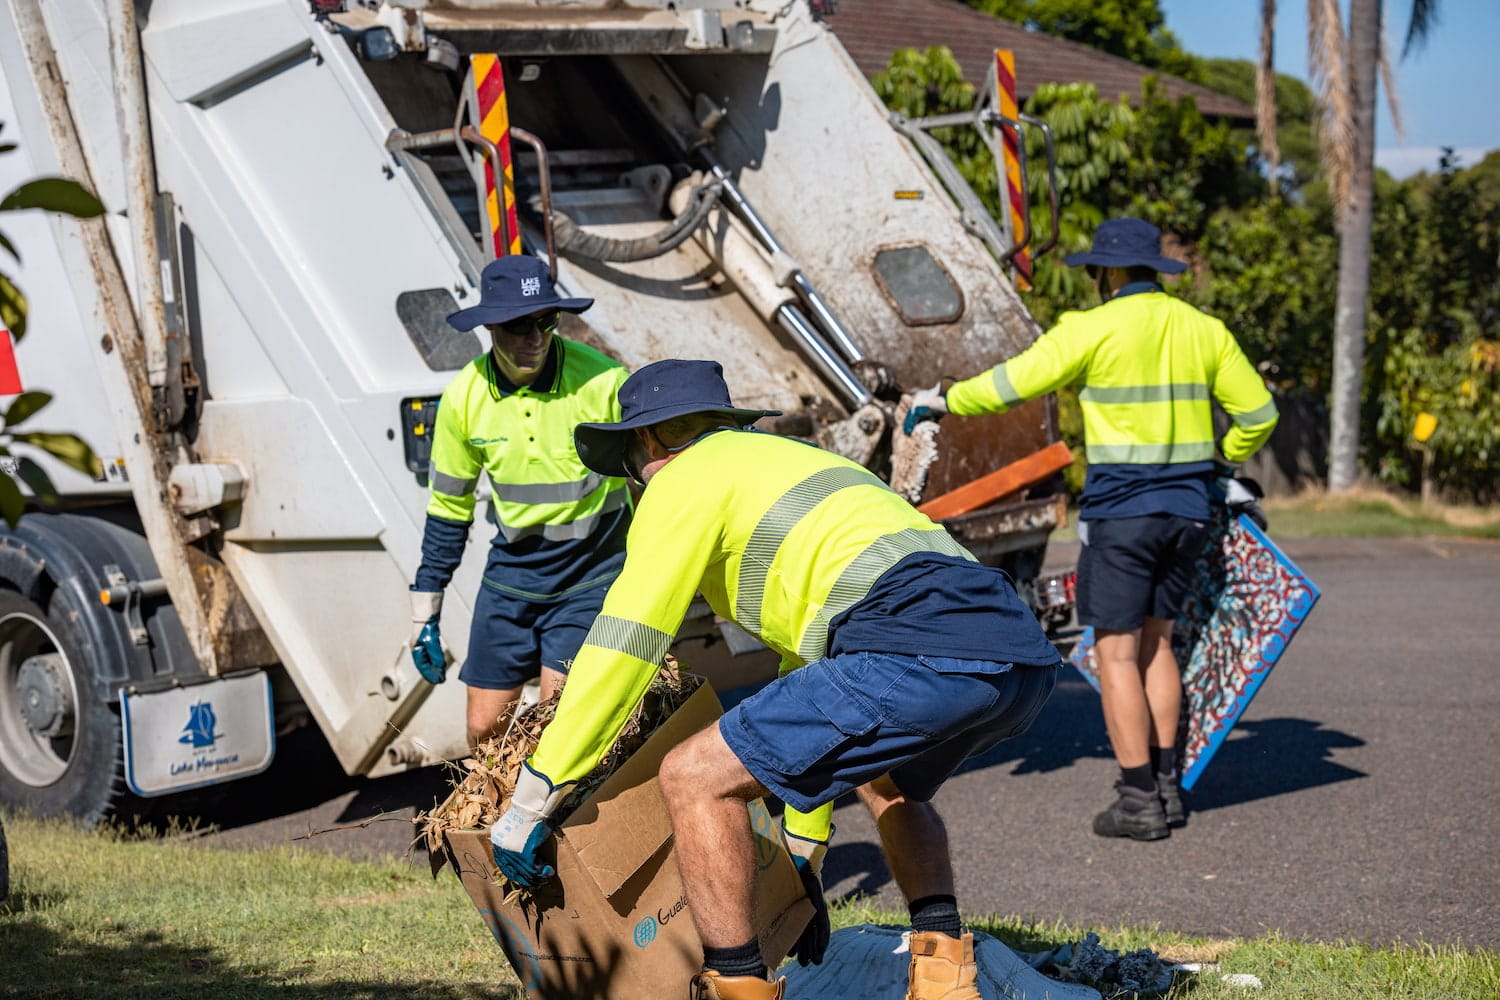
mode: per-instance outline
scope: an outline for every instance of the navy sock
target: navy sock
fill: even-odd
[[[1176,754],[1175,747],[1150,747],[1152,765],[1156,774],[1169,775],[1175,773],[1176,763]]]
[[[737,977],[744,976],[766,979],[767,968],[763,961],[758,943],[754,938],[747,943],[739,946],[727,948],[704,947],[704,967],[727,977]]]
[[[1123,784],[1146,793],[1154,793],[1156,789],[1154,774],[1151,763],[1147,763],[1136,767],[1122,767],[1120,771]]]
[[[955,895],[932,895],[917,899],[908,905],[913,929],[917,932],[940,932],[956,939],[961,937],[961,923]]]

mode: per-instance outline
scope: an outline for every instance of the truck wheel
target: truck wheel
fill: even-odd
[[[71,815],[92,827],[124,795],[123,754],[120,716],[95,695],[92,675],[72,631],[79,609],[69,608],[64,591],[54,591],[48,611],[15,593],[0,590],[0,801],[42,816]]]

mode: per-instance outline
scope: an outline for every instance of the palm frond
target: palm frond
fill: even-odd
[[[1428,35],[1437,22],[1438,0],[1413,0],[1409,25],[1402,52],[1402,58],[1406,57],[1412,50],[1424,44]]]
[[[1404,142],[1404,126],[1393,67],[1390,57],[1391,49],[1388,32],[1382,30],[1382,34],[1378,62],[1381,83],[1384,88],[1398,143]]]
[[[1335,210],[1341,214],[1350,202],[1355,149],[1354,108],[1350,82],[1348,44],[1338,0],[1309,0],[1309,72],[1314,81],[1318,104],[1317,127],[1321,164],[1329,182]]]

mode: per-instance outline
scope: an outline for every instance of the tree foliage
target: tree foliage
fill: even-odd
[[[1400,183],[1385,177],[1377,187],[1371,284],[1369,349],[1362,417],[1367,466],[1385,482],[1406,487],[1417,480],[1422,455],[1411,435],[1418,413],[1436,416],[1437,429],[1425,445],[1435,483],[1449,492],[1481,500],[1500,499],[1500,202],[1483,171],[1462,169],[1449,150],[1444,152],[1437,175]]]
[[[74,433],[23,430],[18,427],[51,402],[53,396],[44,392],[25,392],[15,397],[0,418],[0,456],[10,458],[10,444],[19,443],[38,448],[63,464],[96,478],[102,475],[102,464],[89,446]],[[0,212],[35,210],[56,212],[82,218],[98,217],[104,212],[103,204],[77,181],[49,176],[24,183],[0,199]],[[24,482],[36,499],[46,502],[56,499],[56,490],[44,469],[29,457],[16,458],[13,469],[0,473],[0,514],[13,528],[24,512],[26,501],[16,481]],[[18,343],[26,334],[29,306],[25,296],[8,275],[0,271],[0,322]],[[0,231],[0,247],[18,263],[22,258],[16,245]],[[17,148],[11,143],[0,143],[0,155],[12,152]]]
[[[1050,123],[1057,146],[1061,235],[1058,250],[1035,261],[1035,280],[1026,305],[1045,328],[1064,310],[1091,307],[1094,294],[1081,269],[1066,267],[1062,256],[1088,247],[1097,224],[1107,218],[1130,214],[1155,222],[1194,265],[1171,290],[1226,322],[1251,357],[1281,391],[1329,393],[1339,251],[1331,197],[1318,168],[1310,127],[1312,94],[1299,80],[1278,80],[1283,168],[1279,197],[1268,196],[1251,131],[1204,119],[1190,99],[1171,101],[1149,79],[1135,102],[1101,100],[1090,84],[1046,84],[1037,89],[1025,109]],[[1411,435],[1417,413],[1432,413],[1439,423],[1426,448],[1437,484],[1457,496],[1494,499],[1500,479],[1500,234],[1500,157],[1500,150],[1468,169],[1447,155],[1436,173],[1398,182],[1383,175],[1377,188],[1362,434],[1364,465],[1393,486],[1415,485],[1423,458]],[[913,117],[972,108],[975,93],[946,49],[902,50],[873,82],[889,106]],[[953,129],[939,137],[993,214],[1001,211],[993,162],[976,129]],[[1233,96],[1254,84],[1250,63],[1204,62]],[[1032,169],[1030,179],[1034,231],[1048,227],[1044,171]],[[1082,422],[1069,419],[1071,400],[1060,393],[1065,437],[1077,441]],[[1032,167],[1045,161],[1039,134],[1030,134],[1027,153]]]
[[[1167,27],[1158,0],[966,0],[971,6],[1047,34],[1077,42],[1149,67],[1191,80],[1198,80],[1199,62],[1183,50],[1175,36]]]

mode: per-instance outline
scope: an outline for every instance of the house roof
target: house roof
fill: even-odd
[[[1248,104],[1197,84],[1143,67],[1126,59],[1039,32],[979,11],[958,0],[839,0],[834,12],[823,17],[866,77],[887,69],[890,55],[899,48],[949,47],[967,79],[981,91],[996,48],[1013,50],[1019,96],[1024,102],[1041,83],[1081,81],[1095,84],[1102,98],[1139,100],[1142,79],[1154,72],[1169,98],[1194,97],[1199,111],[1206,116],[1253,120],[1255,111]]]

